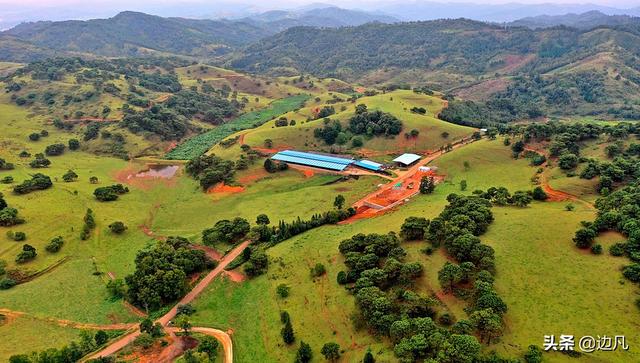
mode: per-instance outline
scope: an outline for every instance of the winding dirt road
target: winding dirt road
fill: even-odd
[[[217,276],[221,274],[228,265],[243,252],[245,248],[249,246],[250,241],[246,241],[238,245],[221,259],[217,267],[210,272],[186,295],[168,312],[156,321],[160,323],[165,328],[169,323],[177,314],[177,306],[187,304],[193,301]],[[220,330],[203,327],[193,327],[192,331],[201,332],[216,337],[222,345],[225,352],[225,363],[233,363],[233,350],[231,337],[226,333]],[[136,330],[128,334],[96,353],[86,359],[94,359],[111,355],[117,352],[133,342],[140,334],[140,330],[136,326]],[[167,328],[168,331],[174,331],[175,328]]]

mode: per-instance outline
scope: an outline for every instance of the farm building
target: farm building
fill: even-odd
[[[382,170],[383,166],[383,164],[382,164],[367,160],[359,160],[354,163],[355,166],[366,169],[372,171],[378,171]]]
[[[335,156],[290,150],[286,150],[277,153],[271,157],[274,160],[294,164],[325,169],[335,171],[343,171],[350,166],[354,166],[373,171],[381,171],[384,165],[368,160],[358,160]]]
[[[413,164],[422,158],[420,157],[422,156],[410,153],[406,153],[401,155],[395,159],[393,161],[404,166],[408,166]]]
[[[350,159],[312,153],[289,150],[285,150],[277,153],[271,159],[289,163],[314,167],[337,171],[342,171],[355,162],[355,159]]]

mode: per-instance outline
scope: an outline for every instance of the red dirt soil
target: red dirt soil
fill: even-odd
[[[243,192],[245,188],[241,186],[229,186],[223,183],[219,183],[214,186],[208,189],[206,193],[213,194],[231,194]]]
[[[233,270],[229,271],[226,271],[223,273],[230,281],[235,282],[242,282],[246,280],[246,276],[240,272],[238,271]]]

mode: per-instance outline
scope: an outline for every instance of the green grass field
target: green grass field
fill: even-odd
[[[393,355],[386,343],[354,329],[349,316],[355,309],[353,297],[335,282],[336,274],[345,267],[337,250],[340,241],[357,233],[384,233],[398,230],[405,217],[412,216],[436,217],[446,204],[445,198],[450,193],[459,191],[457,181],[463,178],[469,181],[468,193],[474,189],[492,186],[505,186],[512,190],[532,188],[531,177],[536,170],[525,160],[514,160],[500,141],[481,141],[443,156],[436,164],[457,182],[441,184],[432,195],[418,197],[395,211],[373,219],[360,220],[352,224],[322,227],[286,241],[269,250],[271,264],[268,274],[245,282],[217,281],[194,303],[198,311],[193,319],[196,324],[232,329],[238,360],[242,362],[260,358],[267,363],[294,359],[295,348],[284,347],[280,335],[279,310],[286,310],[290,313],[297,338],[309,342],[316,353],[325,342],[336,341],[344,348],[344,361],[358,361],[370,346],[380,361],[394,361]],[[519,357],[530,343],[541,345],[544,334],[626,334],[628,338],[633,337],[637,312],[633,302],[636,296],[633,285],[620,283],[622,276],[616,267],[625,262],[605,255],[595,256],[582,254],[573,247],[571,239],[580,220],[593,218],[594,212],[579,205],[573,213],[564,211],[565,203],[536,203],[527,208],[494,207],[495,221],[482,239],[495,248],[497,260],[497,289],[509,306],[504,337],[498,343],[486,348],[511,357]],[[404,243],[410,259],[422,261],[426,273],[418,282],[418,289],[427,294],[440,291],[436,273],[447,259],[441,251],[429,256],[420,253],[423,242]],[[448,310],[458,318],[464,318],[465,302],[448,295],[442,299],[442,310]],[[612,354],[602,353],[578,361],[622,362],[634,359],[624,353]],[[313,282],[308,271],[318,261],[327,267],[328,275]],[[291,296],[286,299],[276,298],[275,289],[281,282],[291,286]],[[545,354],[545,362],[566,361],[565,356]],[[605,246],[615,241],[616,237],[606,236]],[[464,172],[463,161],[469,161],[471,169]]]
[[[4,337],[0,342],[0,361],[7,362],[12,355],[19,354],[28,354],[34,351],[38,351],[50,348],[59,348],[79,339],[80,330],[68,327],[62,327],[54,323],[44,321],[27,316],[11,317],[4,323],[0,323],[0,333]]]
[[[315,103],[302,109],[298,112],[293,112],[283,115],[291,120],[296,120],[296,126],[280,127],[275,127],[273,122],[269,122],[260,127],[245,133],[245,143],[255,147],[264,147],[264,139],[271,139],[275,148],[314,149],[331,151],[380,155],[398,153],[409,151],[423,152],[429,150],[437,150],[442,146],[469,135],[473,132],[471,128],[455,125],[437,119],[433,116],[438,113],[442,107],[442,100],[433,97],[400,90],[370,97],[362,97],[354,104],[348,102],[338,103],[333,105],[337,113],[329,118],[340,120],[345,126],[347,121],[355,113],[355,105],[362,103],[367,105],[370,110],[378,109],[388,112],[399,118],[403,123],[403,133],[393,138],[374,137],[370,139],[365,139],[364,147],[351,149],[349,144],[342,147],[325,145],[323,141],[316,139],[313,134],[313,130],[323,126],[322,120],[305,121],[313,114],[312,110],[316,108],[322,108],[324,104]],[[417,128],[420,133],[417,138],[406,140],[403,134]],[[410,112],[411,107],[425,107],[428,111],[428,115],[421,115]],[[215,147],[213,153],[225,155],[225,151]],[[445,131],[450,135],[446,139],[440,135]],[[343,105],[345,110],[341,111]]]
[[[309,95],[298,95],[275,101],[265,109],[244,114],[237,118],[214,128],[211,130],[191,138],[179,145],[166,155],[166,159],[185,160],[191,159],[204,153],[216,144],[234,133],[250,128],[258,126],[282,114],[290,111],[299,107],[308,99]]]

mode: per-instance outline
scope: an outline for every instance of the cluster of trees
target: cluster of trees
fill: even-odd
[[[389,337],[394,346],[395,355],[403,362],[412,362],[431,359],[452,362],[471,362],[478,357],[481,348],[480,344],[464,323],[455,325],[451,330],[437,325],[434,321],[436,314],[434,307],[437,303],[435,299],[418,294],[412,290],[414,279],[422,275],[422,266],[418,263],[403,262],[406,253],[400,245],[400,240],[393,232],[386,235],[372,234],[368,235],[360,234],[341,242],[339,248],[344,257],[348,271],[338,273],[338,282],[346,285],[355,294],[358,311],[357,318],[377,334]],[[424,220],[413,219],[413,228],[404,227],[405,234],[407,229],[420,228],[416,224],[424,224]],[[335,352],[331,346],[326,349]],[[368,359],[374,358],[368,353]]]
[[[34,259],[37,255],[37,251],[36,251],[35,247],[32,246],[28,244],[24,244],[22,250],[18,254],[15,259],[15,262],[19,264],[25,263],[30,261]]]
[[[0,193],[0,226],[5,227],[13,226],[15,225],[25,223],[24,219],[20,218],[18,215],[18,210],[9,206],[4,197],[2,193]]]
[[[74,341],[60,348],[51,348],[38,352],[33,352],[30,354],[24,354],[14,355],[9,358],[9,363],[56,363],[77,362],[81,360],[84,356],[102,346],[110,340],[115,335],[99,329],[96,333],[87,330],[81,332],[79,341]]]
[[[30,162],[30,167],[35,168],[45,168],[51,165],[51,161],[45,157],[43,153],[38,153],[36,154],[35,155],[35,159]]]
[[[133,133],[148,132],[158,135],[164,140],[177,140],[185,136],[189,128],[188,119],[163,106],[155,105],[150,108],[142,111],[136,111],[130,108],[125,110],[126,112],[120,124],[128,129]]]
[[[60,236],[53,238],[45,247],[46,252],[54,253],[58,252],[62,247],[64,243],[64,239]]]
[[[129,189],[121,184],[114,184],[114,185],[96,188],[93,193],[96,199],[102,202],[114,201],[118,199],[120,195],[128,193]]]
[[[45,149],[45,154],[48,156],[58,156],[63,154],[67,146],[61,143],[55,143],[57,144],[48,145]]]
[[[418,240],[421,235],[436,248],[443,244],[448,253],[457,263],[447,262],[439,272],[438,277],[444,291],[453,292],[462,297],[467,297],[470,301],[470,321],[464,323],[470,332],[474,328],[484,342],[490,343],[493,338],[500,336],[503,328],[502,317],[507,310],[507,306],[493,288],[495,265],[494,251],[490,246],[482,244],[478,236],[483,235],[494,218],[491,209],[492,202],[488,198],[494,193],[487,193],[486,197],[476,196],[463,196],[452,194],[447,197],[449,203],[439,216],[430,221],[416,217],[406,220],[402,230],[403,235]],[[473,286],[470,292],[464,292],[469,285]],[[431,253],[433,249],[429,248],[425,252]]]
[[[83,241],[88,239],[90,235],[92,230],[95,229],[96,225],[94,211],[93,213],[92,209],[88,208],[83,219],[84,224],[81,232],[80,237]]]
[[[618,232],[626,237],[626,241],[616,243],[610,246],[609,253],[614,256],[626,256],[631,260],[631,264],[622,267],[622,273],[625,278],[636,283],[640,283],[640,222],[638,216],[638,210],[640,210],[640,184],[637,180],[596,200],[595,205],[598,211],[596,219],[591,222],[582,222],[582,228],[578,229],[573,240],[578,248],[585,249],[591,249],[592,254],[601,254],[603,249],[600,244],[594,244],[595,238],[601,233],[609,230]],[[640,308],[640,299],[636,299],[636,305]]]
[[[335,224],[348,218],[355,215],[356,210],[350,207],[346,209],[338,209],[315,214],[308,220],[303,220],[299,217],[295,220],[290,222],[280,221],[277,226],[270,227],[266,224],[260,224],[252,229],[252,233],[255,239],[259,242],[266,243],[270,246],[276,245],[276,244],[312,229],[328,224]]]
[[[546,200],[546,194],[542,188],[538,187],[532,191],[516,191],[512,195],[506,187],[489,187],[486,192],[480,190],[474,191],[474,194],[482,198],[491,201],[494,205],[504,206],[511,205],[509,206],[525,207],[531,203],[535,194],[536,200]]]
[[[214,124],[220,124],[224,122],[224,118],[230,117],[236,114],[240,106],[236,100],[229,101],[225,98],[214,95],[201,93],[193,90],[181,90],[170,97],[165,103],[166,107],[174,111],[178,114],[189,118],[195,116],[206,122]]]
[[[323,120],[324,124],[323,127],[314,129],[314,137],[323,140],[326,144],[331,145],[336,143],[341,144],[345,144],[349,138],[339,121],[326,118]]]
[[[0,170],[13,170],[15,167],[13,163],[8,162],[4,159],[0,158]]]
[[[202,271],[206,268],[212,267],[216,264],[207,258],[206,254],[202,251],[189,248],[190,243],[187,239],[180,237],[170,237],[165,241],[159,242],[149,249],[139,251],[135,259],[135,269],[134,273],[125,277],[126,287],[126,298],[132,303],[143,308],[148,311],[155,310],[168,303],[178,300],[188,291],[188,275]]]
[[[13,191],[17,194],[27,194],[39,190],[44,190],[52,187],[53,184],[49,176],[39,173],[37,173],[32,175],[31,179],[26,180],[22,183],[18,185],[14,186]]]
[[[225,160],[215,155],[201,155],[189,161],[186,166],[186,172],[195,179],[198,180],[203,190],[206,190],[219,182],[232,183],[236,168],[234,162],[229,160]]]
[[[378,110],[374,111],[368,111],[366,105],[362,104],[356,106],[356,113],[349,121],[349,130],[354,134],[361,134],[371,136],[390,136],[400,134],[403,126],[402,122],[392,115]]]
[[[226,243],[236,243],[244,239],[250,231],[251,227],[249,222],[245,219],[240,217],[237,217],[232,220],[218,220],[212,228],[205,229],[202,233],[202,240],[204,244],[210,245],[214,245],[219,242]]]

